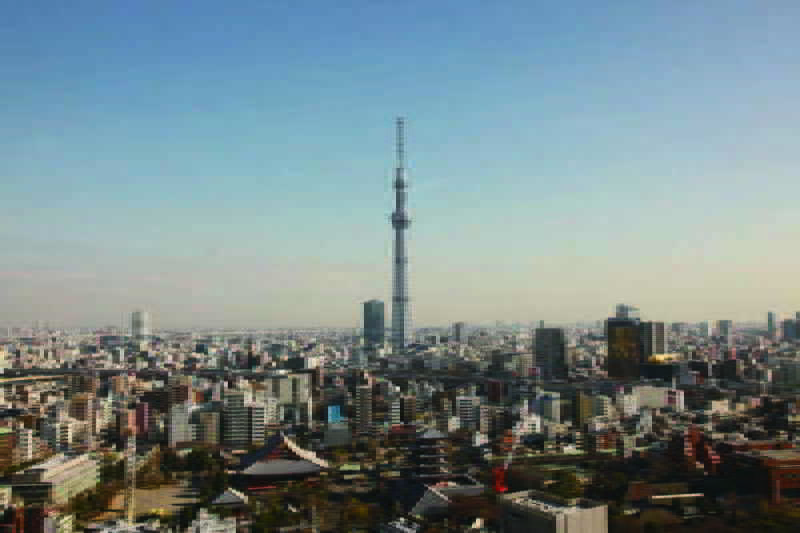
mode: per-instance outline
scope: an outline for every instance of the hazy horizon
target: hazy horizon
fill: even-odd
[[[793,284],[800,259],[796,244],[800,225],[797,135],[800,86],[800,3],[735,1],[653,5],[576,2],[564,6],[462,2],[353,3],[282,6],[247,1],[225,6],[215,2],[12,4],[6,7],[0,45],[6,53],[0,73],[0,93],[7,104],[0,125],[0,244],[0,326],[27,326],[39,319],[60,327],[117,324],[137,307],[151,310],[155,327],[359,327],[362,302],[376,298],[390,303],[393,118],[406,116],[410,190],[410,288],[413,325],[543,321],[557,323],[602,320],[621,302],[636,304],[646,319],[764,321],[768,310],[790,315],[800,308],[800,290]]]

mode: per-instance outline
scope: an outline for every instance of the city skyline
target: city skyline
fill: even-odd
[[[800,50],[793,23],[800,6],[776,1],[768,7],[731,2],[720,5],[607,8],[586,3],[579,8],[494,7],[468,3],[427,8],[425,21],[413,16],[419,5],[365,7],[358,15],[331,7],[308,9],[239,5],[221,13],[209,6],[148,8],[84,4],[67,8],[14,5],[0,43],[10,53],[0,80],[9,108],[0,127],[6,141],[0,145],[0,196],[7,201],[1,213],[0,325],[25,326],[38,319],[65,327],[114,323],[137,307],[150,310],[158,327],[357,326],[363,300],[391,298],[391,234],[384,222],[391,212],[392,132],[386,123],[400,113],[414,125],[412,157],[415,229],[411,243],[415,323],[427,325],[545,320],[556,323],[602,320],[617,301],[634,301],[651,321],[706,320],[763,321],[767,309],[792,314],[800,293],[789,281],[800,258],[793,245],[800,216],[793,204],[800,187],[792,175],[799,162],[792,145],[800,79],[795,68]]]

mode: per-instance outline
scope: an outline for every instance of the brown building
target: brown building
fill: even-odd
[[[416,396],[407,395],[400,398],[400,412],[401,420],[403,424],[414,424],[416,419]]]
[[[14,433],[12,429],[7,427],[2,427],[0,430],[0,469],[4,469],[13,465],[14,453]]]
[[[590,394],[583,391],[577,391],[575,395],[574,404],[574,416],[576,427],[583,429],[583,426],[591,420],[593,416],[593,400]]]
[[[116,375],[111,378],[111,388],[114,394],[119,395],[126,395],[129,393],[129,389],[128,376],[125,374],[119,374],[121,375]]]
[[[76,375],[70,377],[70,391],[72,396],[74,396],[82,393],[95,394],[99,385],[99,378],[89,375]]]
[[[191,384],[183,383],[179,383],[171,386],[169,392],[169,396],[170,406],[192,401],[194,398],[192,392]]]
[[[89,420],[92,412],[92,396],[86,393],[76,394],[70,401],[69,410],[69,416],[78,420],[83,421]]]

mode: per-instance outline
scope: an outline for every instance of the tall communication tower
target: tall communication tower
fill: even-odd
[[[136,474],[136,439],[135,434],[130,434],[127,440],[127,444],[125,454],[125,494],[124,492],[125,518],[132,525],[135,521],[135,496]]]
[[[405,232],[409,228],[411,220],[406,211],[407,193],[407,183],[405,175],[404,118],[396,118],[396,135],[397,165],[394,182],[395,198],[395,209],[391,217],[391,221],[394,232],[393,294],[392,301],[392,346],[395,352],[401,351],[409,342],[411,322],[410,302],[408,292],[408,265]]]

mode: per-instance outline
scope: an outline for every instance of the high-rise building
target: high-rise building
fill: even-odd
[[[2,427],[0,430],[0,468],[6,469],[12,466],[14,462],[14,447],[15,435],[13,430],[8,427]]]
[[[767,334],[770,339],[777,339],[777,316],[775,312],[771,311],[767,313]]]
[[[150,418],[149,403],[141,402],[136,405],[135,411],[136,415],[136,430],[138,435],[145,436],[149,433]]]
[[[798,338],[798,321],[791,319],[786,319],[781,322],[782,339],[788,341],[794,340]]]
[[[396,353],[400,351],[409,343],[411,331],[411,313],[408,289],[408,265],[405,232],[409,228],[411,220],[406,210],[407,192],[407,184],[405,176],[404,129],[404,122],[403,118],[398,118],[396,123],[397,133],[397,165],[394,182],[395,198],[395,209],[390,220],[394,231],[393,295],[392,300],[392,346]]]
[[[717,325],[716,332],[718,337],[722,337],[725,343],[730,344],[732,343],[733,329],[733,320],[718,320]]]
[[[250,443],[252,445],[259,446],[264,445],[266,434],[267,407],[263,404],[252,404],[248,406],[249,415]]]
[[[641,322],[639,326],[640,330],[642,353],[642,362],[644,362],[652,356],[658,354],[662,354],[666,352],[665,347],[665,326],[663,322]]]
[[[369,385],[361,385],[356,388],[356,433],[361,434],[370,434],[372,431],[372,387]]]
[[[389,400],[389,422],[390,426],[398,425],[402,422],[401,415],[401,399],[398,397],[394,397]]]
[[[191,407],[188,401],[170,405],[169,414],[168,445],[175,448],[178,444],[186,442],[192,442],[195,438],[193,427],[190,423]]]
[[[219,438],[220,428],[220,413],[215,411],[205,411],[198,414],[198,440],[207,445],[218,445],[220,442]]]
[[[625,304],[617,304],[616,309],[616,314],[615,318],[620,319],[625,319],[638,320],[640,317],[640,311],[637,307]]]
[[[139,340],[144,339],[152,335],[152,330],[151,317],[148,311],[141,310],[135,310],[131,316],[131,334],[134,338]]]
[[[581,427],[590,421],[594,414],[594,402],[592,396],[583,391],[577,391],[575,395],[574,404],[574,419],[577,426]]]
[[[607,367],[609,377],[621,379],[638,379],[640,375],[640,365],[642,357],[641,341],[638,322],[630,319],[611,318],[607,322],[607,342],[608,346]]]
[[[405,395],[400,398],[400,415],[402,423],[407,424],[411,424],[415,423],[416,417],[416,397],[412,395]]]
[[[480,397],[476,396],[460,396],[456,398],[456,412],[460,422],[460,427],[465,429],[478,430],[480,411],[479,409],[481,404]]]
[[[377,300],[371,300],[363,303],[363,319],[364,339],[366,346],[373,346],[384,344],[385,326],[385,307],[384,302]]]
[[[92,414],[93,397],[86,393],[82,393],[76,395],[71,398],[69,406],[69,416],[80,421],[89,421]]]
[[[225,394],[223,413],[223,439],[226,446],[235,447],[246,447],[250,441],[249,412],[245,402],[244,392],[238,391],[229,391]]]
[[[534,350],[536,358],[536,367],[540,367],[544,380],[567,379],[568,369],[566,355],[566,345],[563,328],[545,328],[541,327],[536,329],[535,333]]]
[[[186,402],[194,403],[194,396],[192,392],[192,377],[187,375],[180,375],[178,376],[170,376],[169,381],[169,404],[171,405]]]
[[[35,451],[34,446],[34,439],[33,430],[25,427],[18,427],[15,431],[15,451],[17,454],[17,463],[32,461]]]
[[[454,338],[455,342],[460,343],[466,343],[467,340],[466,335],[466,324],[463,322],[456,322],[453,327],[454,333]]]

